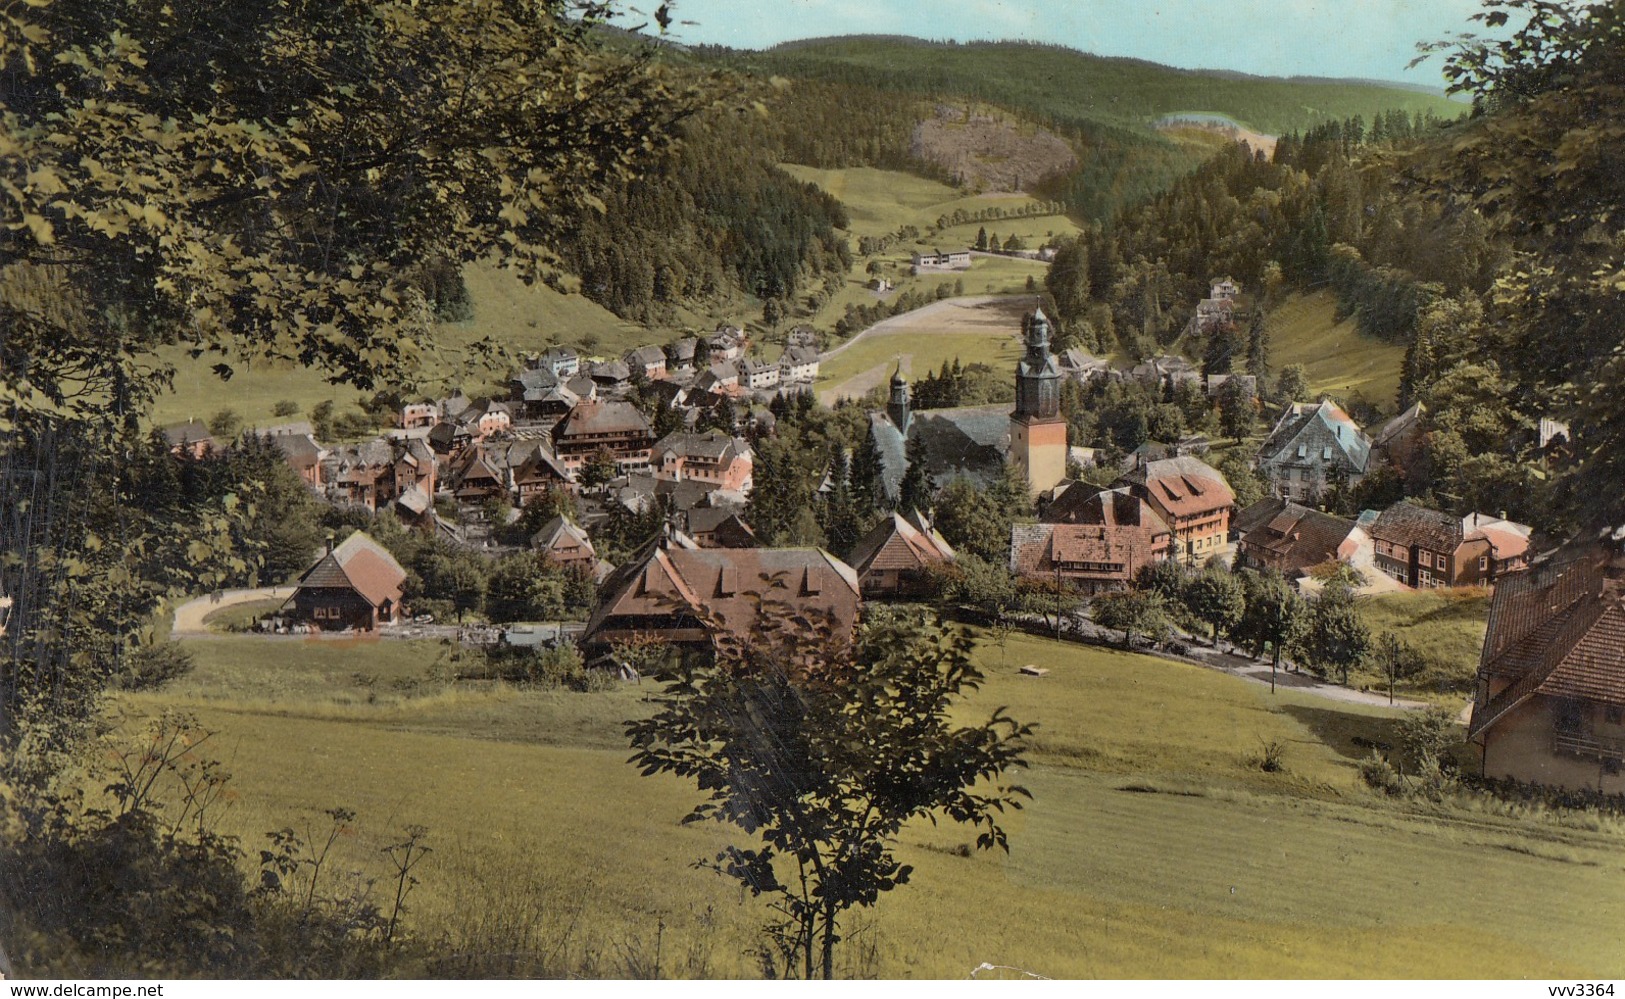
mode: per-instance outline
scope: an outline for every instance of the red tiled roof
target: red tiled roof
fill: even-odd
[[[919,526],[894,512],[860,540],[851,554],[850,563],[860,576],[873,569],[890,570],[912,570],[953,560],[954,552],[942,538],[923,521]]]
[[[406,573],[390,553],[366,534],[358,531],[331,552],[326,554],[299,579],[297,588],[346,588],[354,590],[376,608],[387,601],[396,602],[400,600]]]

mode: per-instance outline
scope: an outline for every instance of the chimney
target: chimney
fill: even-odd
[[[325,537],[326,547],[326,554],[330,555],[334,552],[335,546],[335,537],[332,532],[328,532]]]

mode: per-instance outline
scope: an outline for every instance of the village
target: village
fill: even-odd
[[[1619,568],[1609,546],[1561,545],[1493,510],[1451,516],[1404,500],[1348,518],[1326,512],[1323,496],[1377,474],[1403,475],[1416,455],[1428,414],[1419,403],[1368,431],[1331,399],[1287,400],[1248,461],[1269,494],[1242,508],[1225,473],[1204,460],[1210,442],[1202,436],[1146,444],[1104,469],[1101,449],[1068,444],[1061,385],[1121,381],[1166,394],[1189,387],[1217,408],[1223,395],[1263,409],[1253,375],[1202,374],[1198,365],[1173,354],[1118,368],[1075,348],[1051,352],[1052,320],[1036,309],[1024,319],[1013,403],[917,411],[900,371],[866,420],[879,464],[872,487],[883,516],[847,550],[765,547],[750,524],[755,442],[773,436],[778,415],[808,404],[821,359],[812,330],[793,329],[776,364],[750,359],[746,333],[736,325],[603,360],[560,347],[526,360],[505,399],[450,397],[404,403],[389,434],[356,444],[326,445],[302,422],[250,429],[277,448],[311,491],[333,506],[371,516],[386,511],[404,527],[488,558],[525,548],[580,585],[575,621],[456,627],[463,641],[577,646],[590,666],[630,680],[639,672],[619,651],[649,645],[704,649],[720,623],[748,635],[767,580],[787,580],[793,608],[832,614],[850,630],[867,602],[953,603],[956,550],[935,526],[931,507],[904,502],[911,470],[935,491],[960,480],[986,491],[1010,474],[1024,486],[1024,505],[996,559],[1013,587],[1026,590],[1027,627],[1106,643],[1115,628],[1132,645],[1137,631],[1155,648],[1190,648],[1191,635],[1171,646],[1169,618],[1142,598],[1154,590],[1178,604],[1178,580],[1232,567],[1283,580],[1302,600],[1324,600],[1328,583],[1353,595],[1469,586],[1496,593],[1477,686],[1466,720],[1486,776],[1618,793],[1625,736],[1617,709],[1585,692],[1609,681],[1590,665],[1609,639]],[[256,624],[267,633],[423,635],[433,619],[404,594],[407,570],[363,529],[334,544],[299,577],[285,605]],[[1190,328],[1201,333],[1234,322],[1239,287],[1224,277],[1194,309]],[[228,449],[194,422],[163,430],[176,455],[203,461]],[[647,518],[620,565],[606,561],[594,539],[615,518]],[[1240,588],[1234,606],[1211,621],[1241,648]],[[850,456],[824,473],[823,497],[856,473]],[[1561,455],[1568,428],[1547,420],[1540,446]],[[1268,648],[1279,666],[1285,634],[1252,636],[1254,655]],[[555,512],[515,539],[512,529],[531,508]],[[1021,620],[1017,600],[994,605],[996,619]]]

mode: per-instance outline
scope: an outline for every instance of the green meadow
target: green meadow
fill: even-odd
[[[852,920],[838,971],[856,977],[964,977],[983,962],[1059,977],[1612,977],[1625,967],[1615,931],[1625,917],[1625,831],[1609,821],[1564,824],[1396,805],[1363,789],[1356,776],[1357,738],[1390,739],[1394,713],[1282,692],[1194,666],[1017,635],[978,650],[988,681],[962,710],[968,719],[1005,704],[1017,719],[1039,723],[1022,781],[1034,799],[1009,820],[1011,853],[965,853],[969,831],[920,822],[905,829],[898,852],[916,871],[911,883]],[[253,854],[269,829],[318,830],[323,809],[346,806],[359,814],[335,867],[376,878],[387,870],[379,851],[408,823],[427,825],[432,853],[408,902],[414,931],[441,934],[476,973],[701,976],[754,976],[765,906],[696,864],[736,839],[723,826],[680,823],[697,792],[673,779],[640,777],[627,763],[621,723],[647,710],[640,685],[591,694],[450,682],[452,647],[430,642],[216,638],[191,641],[197,669],[157,691],[118,698],[129,725],[167,706],[188,710],[218,733],[207,744],[233,774],[234,801],[222,824]],[[1285,772],[1264,773],[1255,758],[1266,741],[1284,745]],[[1030,661],[1052,670],[1041,679],[1017,674]]]
[[[1270,366],[1275,375],[1291,364],[1301,364],[1306,368],[1311,395],[1330,394],[1346,401],[1361,397],[1385,410],[1393,411],[1403,367],[1405,347],[1359,333],[1352,318],[1337,320],[1335,296],[1329,291],[1319,291],[1305,295],[1290,295],[1269,314],[1266,326],[1270,336]]]

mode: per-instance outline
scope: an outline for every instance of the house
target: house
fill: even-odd
[[[394,444],[381,438],[357,444],[334,447],[325,453],[315,474],[325,486],[327,500],[336,505],[359,506],[372,512],[389,503],[398,492],[395,486],[394,466],[397,452]]]
[[[1316,403],[1292,403],[1285,411],[1258,452],[1257,468],[1278,495],[1294,500],[1315,502],[1333,485],[1354,486],[1363,478],[1369,465],[1372,441],[1339,406],[1329,400]]]
[[[322,462],[328,456],[328,452],[309,433],[301,435],[281,435],[271,438],[271,442],[282,454],[288,464],[309,487],[319,490],[324,484],[322,473]]]
[[[529,423],[553,421],[567,413],[579,401],[579,397],[567,387],[566,382],[545,368],[524,368],[510,380],[511,402],[510,409],[517,409],[517,416]]]
[[[1141,568],[1174,556],[1174,536],[1165,520],[1130,490],[1122,488],[1092,494],[1088,503],[1079,505],[1080,521],[1068,523],[1017,524],[1012,527],[1009,554],[1009,570],[1018,575],[1035,579],[1065,581],[1089,596],[1129,588]],[[1066,491],[1085,489],[1076,484]]]
[[[717,507],[693,507],[678,516],[685,532],[701,548],[748,548],[759,547],[759,542],[754,532],[731,506]]]
[[[930,586],[929,572],[932,567],[954,562],[955,552],[923,515],[915,510],[906,516],[895,512],[884,519],[859,540],[848,559],[858,576],[860,589],[865,597],[918,597],[928,595]]]
[[[971,266],[972,258],[970,249],[956,250],[944,252],[939,249],[929,253],[915,252],[911,254],[912,266],[918,270],[958,270],[967,269]]]
[[[217,443],[206,425],[199,421],[190,420],[185,423],[164,427],[162,432],[172,454],[178,457],[205,458],[218,449]]]
[[[1216,300],[1234,300],[1241,290],[1241,286],[1229,276],[1211,281],[1210,286],[1210,298]]]
[[[1481,655],[1468,738],[1481,747],[1482,776],[1618,795],[1625,792],[1625,596],[1625,558],[1618,535],[1567,547],[1496,586]]]
[[[1235,323],[1235,302],[1229,298],[1208,298],[1198,302],[1195,314],[1191,322],[1195,333],[1202,335],[1210,334]]]
[[[820,335],[814,328],[804,325],[797,325],[786,336],[786,348],[810,348],[816,353],[820,344]]]
[[[711,484],[714,488],[735,492],[746,492],[752,483],[753,453],[744,440],[716,431],[703,433],[677,432],[665,436],[650,449],[650,464],[656,478],[670,481],[689,480]]]
[[[358,531],[335,548],[330,537],[326,553],[298,579],[295,590],[283,607],[284,616],[322,631],[371,630],[397,620],[406,572],[389,552],[368,535]]]
[[[1402,473],[1412,467],[1421,453],[1425,439],[1427,410],[1423,403],[1417,401],[1404,411],[1376,428],[1372,435],[1372,450],[1381,460]]]
[[[653,440],[650,425],[641,412],[628,401],[580,402],[553,430],[554,452],[565,467],[575,473],[599,450],[607,449],[622,470],[647,466]]]
[[[1086,382],[1097,375],[1106,371],[1109,367],[1106,361],[1090,354],[1080,348],[1072,347],[1059,352],[1055,355],[1061,372],[1066,377],[1079,382]]]
[[[1370,527],[1376,568],[1411,588],[1494,585],[1502,576],[1527,569],[1532,528],[1505,519],[1476,513],[1461,517],[1421,507],[1402,500],[1382,512]]]
[[[401,429],[411,429],[431,427],[441,418],[439,408],[433,401],[427,400],[404,403],[398,413],[397,424]]]
[[[1185,358],[1173,355],[1160,355],[1134,366],[1129,372],[1130,377],[1148,386],[1159,389],[1170,389],[1179,385],[1188,383],[1200,385],[1202,377],[1198,366]]]
[[[557,346],[549,349],[538,356],[533,362],[535,367],[548,370],[557,378],[566,380],[577,375],[580,370],[580,357],[576,351],[567,347]]]
[[[1202,564],[1226,547],[1231,509],[1236,498],[1224,475],[1195,456],[1180,456],[1145,462],[1121,477],[1115,485],[1126,486],[1152,507],[1172,530],[1174,537],[1174,556],[1187,564]]]
[[[780,603],[802,616],[827,623],[835,641],[850,640],[858,620],[860,593],[857,576],[851,567],[826,551],[813,548],[698,548],[690,539],[677,535],[656,540],[604,581],[581,642],[589,656],[606,654],[616,642],[656,641],[691,647],[709,646],[723,630],[736,639],[751,635],[762,613],[773,614]]]
[[[809,383],[815,381],[819,372],[820,357],[816,347],[798,345],[787,348],[779,361],[780,383]]]
[[[747,358],[737,362],[739,384],[745,388],[753,390],[774,388],[779,384],[781,372],[778,364]]]
[[[667,362],[666,367],[669,374],[674,376],[691,374],[695,368],[695,359],[698,341],[696,337],[682,337],[667,345],[666,352]]]
[[[521,507],[536,501],[555,491],[568,491],[574,488],[575,478],[572,472],[556,455],[546,440],[520,440],[505,447],[505,461],[509,468],[515,504]]]
[[[882,276],[877,275],[871,278],[866,286],[870,289],[880,294],[884,294],[894,290],[895,286],[892,281]]]
[[[667,378],[667,354],[660,346],[646,345],[632,349],[625,354],[623,360],[631,373],[641,373],[640,377],[648,382]]]
[[[501,458],[501,447],[491,448],[476,444],[463,450],[449,463],[446,477],[449,482],[452,494],[460,504],[477,504],[492,500],[506,500],[511,498],[512,485],[509,467]]]
[[[598,560],[592,543],[585,530],[561,516],[555,516],[530,539],[531,547],[562,568],[590,574],[595,570]]]
[[[1237,536],[1236,559],[1238,564],[1249,568],[1274,570],[1289,581],[1295,581],[1316,566],[1335,561],[1352,561],[1360,545],[1356,522],[1308,508],[1279,497],[1266,497],[1238,514],[1231,528]]]
[[[589,375],[593,382],[600,390],[613,392],[626,389],[629,385],[631,377],[631,370],[627,363],[621,360],[593,361]]]
[[[729,362],[738,360],[743,354],[746,338],[744,332],[738,327],[723,325],[707,338],[710,362],[714,365],[718,362]]]

